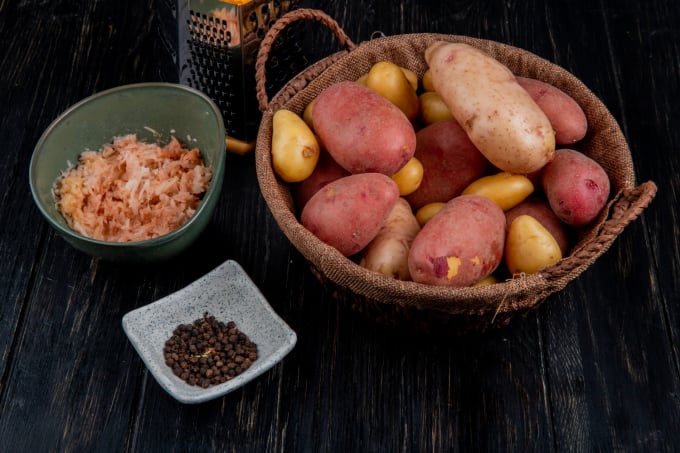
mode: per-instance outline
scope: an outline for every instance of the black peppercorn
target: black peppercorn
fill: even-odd
[[[174,374],[192,386],[199,386],[204,388],[225,382],[231,379],[249,368],[258,356],[257,345],[249,340],[247,336],[236,328],[236,324],[232,320],[225,324],[205,312],[203,318],[197,319],[191,324],[180,324],[175,328],[171,337],[164,344],[163,352],[166,365],[171,368]]]

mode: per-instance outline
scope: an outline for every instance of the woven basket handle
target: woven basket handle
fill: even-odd
[[[256,94],[258,101],[260,110],[265,111],[268,107],[270,102],[266,92],[266,80],[265,67],[273,44],[281,32],[290,24],[300,20],[313,20],[319,22],[331,30],[338,39],[340,46],[349,52],[356,47],[355,43],[348,37],[336,21],[322,11],[313,9],[301,8],[289,12],[277,19],[261,41],[255,65],[256,70],[255,74],[256,80]]]
[[[622,190],[610,208],[611,217],[603,223],[597,236],[584,247],[576,251],[570,256],[574,259],[564,261],[544,272],[544,276],[552,278],[559,278],[571,272],[585,263],[591,262],[594,258],[606,251],[616,238],[630,222],[637,218],[653,199],[657,191],[657,185],[650,180],[636,187]]]

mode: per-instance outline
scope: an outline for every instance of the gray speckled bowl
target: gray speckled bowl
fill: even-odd
[[[182,403],[201,403],[224,395],[240,387],[267,371],[283,358],[296,345],[297,337],[294,331],[277,315],[256,286],[238,263],[228,260],[206,275],[184,288],[157,301],[127,313],[122,319],[122,326],[132,344],[156,380],[169,394]],[[163,346],[177,325],[190,323],[203,316],[207,312],[221,322],[235,321],[237,328],[258,346],[258,357],[247,370],[225,383],[204,388],[189,385],[174,374],[165,363],[163,356]]]

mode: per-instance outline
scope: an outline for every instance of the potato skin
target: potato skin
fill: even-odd
[[[515,218],[509,226],[505,246],[505,262],[509,272],[513,275],[522,274],[534,274],[542,269],[559,261],[562,257],[559,245],[553,236],[538,220],[531,216],[524,214]]]
[[[451,120],[453,117],[449,109],[436,91],[426,91],[419,95],[420,109],[420,118],[424,124],[432,124],[439,121]]]
[[[509,69],[486,53],[466,44],[441,42],[432,43],[425,51],[425,58],[429,66],[434,87],[480,152],[493,164],[500,169],[511,173],[526,174],[539,169],[552,159],[555,149],[555,139],[552,126],[546,116],[526,90],[521,87]]]
[[[516,78],[518,82],[530,95],[548,118],[555,132],[555,142],[559,145],[570,145],[584,138],[588,128],[588,123],[586,115],[580,106],[571,96],[554,86],[545,82],[535,79],[518,76]]]
[[[550,232],[557,242],[559,246],[563,256],[566,256],[569,249],[570,240],[569,237],[569,231],[567,225],[560,220],[549,205],[547,201],[535,196],[526,199],[518,205],[506,212],[506,222],[509,227],[514,219],[520,215],[528,215],[534,218]]]
[[[376,236],[399,197],[399,191],[395,182],[388,176],[378,173],[362,173],[364,174],[351,175],[338,179],[328,184],[310,198],[301,213],[301,224],[322,241],[336,248],[345,256],[353,255],[360,251]]]
[[[471,183],[483,175],[488,166],[488,161],[479,151],[470,140],[465,132],[455,119],[433,123],[419,130],[416,136],[417,140],[415,156],[423,166],[423,178],[418,188],[406,197],[414,210],[418,210],[423,206],[435,202],[446,202],[458,195]]]
[[[551,208],[562,221],[571,226],[584,226],[592,222],[600,213],[608,200],[610,189],[610,182],[608,176],[602,167],[595,161],[584,154],[572,149],[561,149],[556,152],[554,160],[545,166],[542,173],[542,186]]]
[[[342,177],[348,176],[351,174],[339,165],[324,149],[321,149],[318,162],[313,172],[308,178],[296,184],[293,184],[291,188],[297,210],[300,212],[311,197],[322,188],[329,183],[334,181]]]
[[[411,280],[408,265],[408,256],[411,245],[415,237],[420,231],[420,225],[416,219],[407,201],[403,198],[399,198],[389,214],[377,235],[362,251],[362,257],[359,264],[366,268],[400,280]]]
[[[312,118],[313,128],[327,150],[340,165],[352,174],[376,172],[390,176],[398,171],[412,158],[415,151],[416,140],[414,127],[401,110],[381,95],[366,87],[350,80],[330,85],[315,98]]]
[[[272,122],[272,142],[271,147],[272,165],[277,175],[284,181],[293,183],[307,179],[312,173],[317,165],[320,151],[320,146],[314,134],[301,117],[292,111],[281,109],[275,112]]]
[[[496,269],[503,259],[506,230],[505,213],[492,201],[479,195],[461,195],[451,200],[433,217],[426,223],[414,240],[409,255],[409,269],[413,281],[426,284],[446,286],[469,286],[488,276]]]
[[[523,175],[518,175],[505,172],[501,172],[495,174],[484,176],[476,180],[463,190],[462,194],[466,195],[471,194],[480,195],[489,198],[499,205],[504,212],[516,206],[534,192],[534,188],[533,184],[529,178]]]

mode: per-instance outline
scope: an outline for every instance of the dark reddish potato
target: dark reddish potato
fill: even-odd
[[[423,179],[418,189],[406,197],[414,210],[433,202],[446,202],[459,195],[472,182],[482,176],[488,165],[488,161],[472,143],[465,132],[455,120],[448,120],[434,123],[421,129],[416,135],[416,147],[415,156],[423,166]]]
[[[531,96],[548,118],[555,132],[555,143],[559,145],[567,145],[572,144],[582,139],[585,135],[587,131],[588,125],[587,119],[582,109],[574,99],[561,90],[554,86],[539,80],[517,76],[517,81]]]
[[[322,149],[316,166],[313,172],[308,178],[292,186],[292,190],[295,202],[298,212],[301,212],[308,200],[317,192],[326,185],[342,177],[348,176],[351,174],[339,165],[326,151]]]

